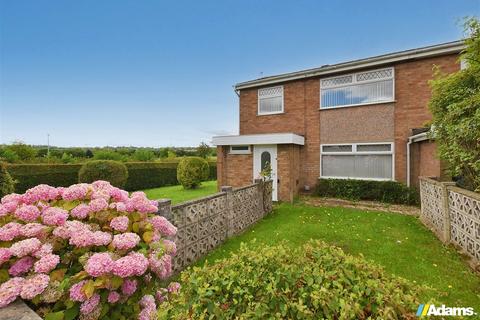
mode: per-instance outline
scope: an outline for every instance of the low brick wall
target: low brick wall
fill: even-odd
[[[471,257],[475,264],[480,264],[480,194],[456,187],[454,183],[450,182],[441,182],[425,177],[420,177],[421,211],[420,220],[435,233],[440,240],[446,244],[452,243],[464,253]]]
[[[171,221],[179,229],[174,240],[177,246],[177,253],[174,259],[174,270],[179,271],[201,258],[228,238],[240,233],[262,218],[272,210],[272,182],[255,181],[256,183],[241,188],[223,187],[221,192],[202,198],[171,206],[169,200],[161,200],[158,213]]]

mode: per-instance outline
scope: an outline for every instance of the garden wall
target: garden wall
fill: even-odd
[[[441,182],[425,177],[420,177],[421,209],[421,221],[435,233],[440,240],[446,244],[451,243],[458,247],[463,252],[472,258],[475,264],[480,264],[480,194],[463,189],[455,186],[454,182]]]
[[[236,189],[229,187],[222,187],[222,191],[213,195],[179,204],[171,207],[169,200],[161,200],[158,213],[171,221],[178,229],[175,240],[178,252],[174,258],[174,271],[180,271],[211,251],[226,239],[240,233],[262,218],[272,210],[272,183],[259,180],[254,184]]]
[[[14,179],[18,181],[15,187],[15,193],[23,193],[28,189],[40,184],[46,184],[57,187],[60,186],[69,186],[78,182],[78,172],[83,164],[8,164],[7,169]],[[178,184],[176,177],[176,169],[179,162],[125,162],[129,172],[129,177],[126,184],[125,189],[131,191]],[[216,162],[209,162],[210,170],[209,180],[216,180]]]

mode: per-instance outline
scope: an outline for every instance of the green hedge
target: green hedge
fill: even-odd
[[[343,198],[353,200],[364,200],[379,201],[387,203],[414,205],[419,205],[419,194],[417,190],[413,188],[410,188],[403,184],[398,182],[392,181],[355,180],[350,179],[319,179],[318,183],[316,187],[315,194],[319,196]]]
[[[78,172],[83,164],[9,164],[7,168],[12,177],[19,182],[15,186],[15,192],[22,193],[28,189],[39,184],[47,184],[53,186],[67,186],[78,183]],[[125,189],[131,191],[178,184],[176,177],[176,168],[179,162],[128,162],[124,164],[127,166],[129,177],[127,181]],[[210,170],[209,180],[216,180],[216,162],[209,162]]]

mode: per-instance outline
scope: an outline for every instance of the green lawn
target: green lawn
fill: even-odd
[[[437,302],[444,303],[448,306],[471,306],[480,312],[480,276],[476,275],[470,270],[461,257],[453,248],[443,246],[439,240],[414,217],[410,216],[336,207],[312,207],[301,204],[279,204],[272,213],[245,233],[227,241],[206,257],[210,261],[225,257],[231,252],[237,250],[242,242],[246,242],[256,239],[255,245],[274,244],[286,238],[291,246],[298,246],[310,239],[320,239],[342,248],[347,252],[354,255],[361,255],[381,265],[390,273],[433,288],[422,297],[426,303],[429,298],[435,298]],[[201,266],[205,258],[196,264]]]
[[[197,198],[203,197],[217,192],[217,181],[207,181],[202,183],[200,187],[193,189],[188,190],[183,188],[181,185],[175,186],[163,187],[151,189],[143,190],[146,194],[149,199],[155,200],[165,198],[172,199],[172,204],[176,204]]]

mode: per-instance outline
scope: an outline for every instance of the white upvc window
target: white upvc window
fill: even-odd
[[[230,146],[230,154],[250,154],[251,152],[250,145],[237,145],[233,146]]]
[[[359,143],[337,144],[321,144],[320,177],[325,178],[350,179],[373,180],[394,180],[394,143],[390,142],[377,142],[373,143]]]
[[[333,77],[320,79],[320,109],[326,109],[370,104],[394,102],[394,68],[385,68],[383,69],[372,70]]]
[[[258,90],[258,115],[265,115],[283,113],[284,109],[283,86],[278,86],[274,87],[264,88]]]

